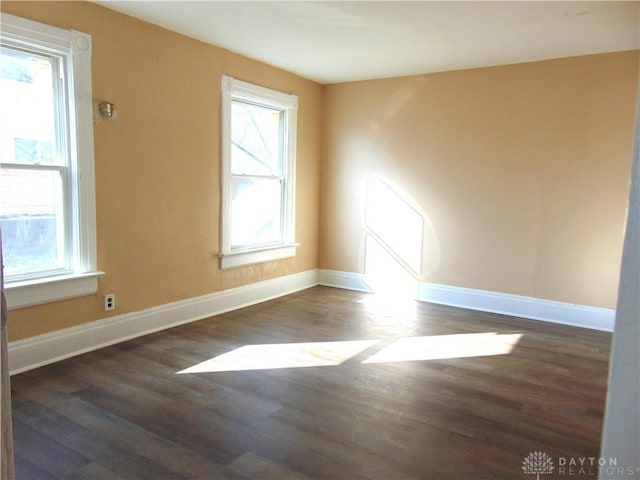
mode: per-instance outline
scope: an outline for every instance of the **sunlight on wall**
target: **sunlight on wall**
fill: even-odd
[[[383,340],[346,341],[248,345],[236,349],[177,372],[177,374],[202,373],[328,366],[337,366],[361,353],[378,345]],[[495,332],[474,333],[401,338],[370,356],[360,363],[369,364],[463,358],[509,354],[522,338],[523,334],[503,334]]]
[[[393,255],[408,269],[415,274],[419,274],[421,270],[422,254],[423,222],[422,216],[405,200],[387,184],[378,178],[374,178],[368,185],[365,218],[365,224],[370,234]]]
[[[386,183],[379,178],[374,178],[367,185],[365,216],[366,237],[365,242],[365,273],[364,280],[373,292],[387,295],[392,299],[407,298],[413,300],[416,296],[418,283],[417,278],[421,270],[424,221],[421,214]]]
[[[400,302],[412,301],[417,297],[418,282],[414,275],[398,262],[393,255],[371,236],[367,235],[366,239],[365,268],[364,280],[381,304],[392,306]]]

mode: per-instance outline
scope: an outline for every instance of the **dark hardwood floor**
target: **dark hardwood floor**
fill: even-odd
[[[17,479],[278,479],[301,478],[336,479],[536,479],[536,475],[523,471],[523,458],[532,452],[545,452],[555,463],[554,471],[539,478],[597,478],[596,472],[585,471],[579,476],[560,472],[558,457],[598,457],[611,334],[417,302],[389,303],[376,296],[318,286],[289,296],[109,347],[12,377]]]

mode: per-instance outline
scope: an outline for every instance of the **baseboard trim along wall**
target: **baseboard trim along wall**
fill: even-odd
[[[317,285],[327,286],[365,292],[372,292],[362,274],[330,270],[319,270],[315,269],[219,292],[94,321],[81,325],[9,343],[9,367],[12,375],[134,338],[266,301]],[[571,304],[502,293],[427,283],[419,283],[417,287],[416,300],[476,310],[606,331],[613,331],[615,310]]]
[[[365,281],[363,274],[341,271],[320,269],[319,271],[318,280],[319,285],[370,293],[374,293]]]
[[[614,327],[615,317],[615,310],[611,309],[573,304],[489,291],[428,283],[417,283],[416,300],[481,311],[502,314],[524,318],[580,327],[612,332]],[[329,286],[359,291],[371,292],[371,288],[367,284],[363,274],[330,270],[319,270],[319,284]]]
[[[259,303],[314,286],[318,284],[318,270],[314,269],[219,292],[154,307],[140,311],[115,316],[9,343],[9,366],[11,374],[15,374],[137,337]]]
[[[423,283],[418,286],[418,299],[422,301],[494,313],[579,327],[612,332],[614,327],[615,317],[615,310],[611,309],[566,303],[510,294],[433,284]]]

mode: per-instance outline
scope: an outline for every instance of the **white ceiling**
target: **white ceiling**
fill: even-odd
[[[189,36],[273,65],[321,83],[332,83],[482,67],[640,48],[640,2],[586,1],[553,2],[531,1],[488,2],[386,1],[255,2],[183,1],[106,1],[96,3]]]

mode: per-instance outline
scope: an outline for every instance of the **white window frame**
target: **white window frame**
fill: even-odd
[[[221,197],[220,268],[223,269],[293,257],[299,244],[295,243],[295,175],[297,114],[298,100],[297,96],[256,85],[223,75],[221,82],[222,97],[221,108]],[[231,105],[234,100],[242,101],[270,108],[282,110],[285,116],[283,128],[285,137],[284,147],[283,170],[284,183],[282,208],[283,210],[282,243],[245,248],[232,247],[231,241],[232,191],[231,150]]]
[[[63,273],[12,281],[5,276],[5,290],[9,308],[19,308],[97,293],[99,276],[104,273],[97,270],[95,205],[95,184],[93,140],[93,112],[91,80],[92,35],[72,30],[66,30],[8,14],[2,13],[0,39],[3,45],[51,54],[62,58],[61,66],[65,71],[65,93],[68,113],[67,120],[69,166],[67,199],[70,213],[67,246],[70,256],[69,269]]]

